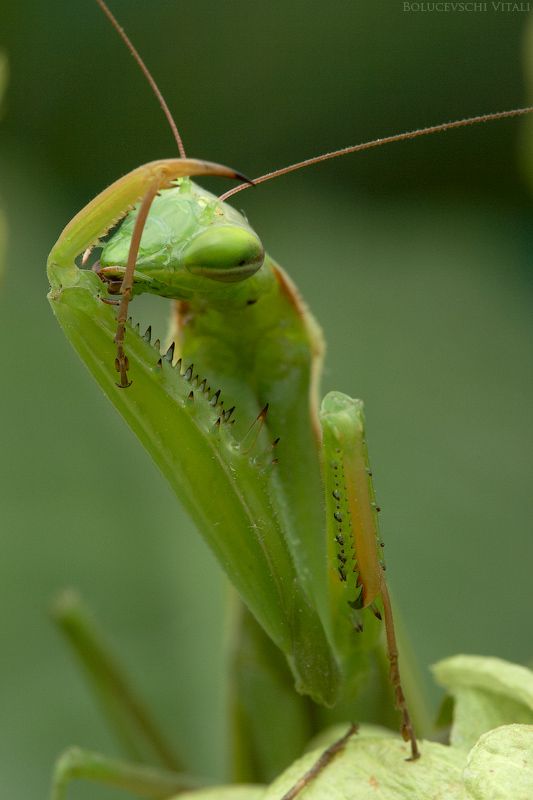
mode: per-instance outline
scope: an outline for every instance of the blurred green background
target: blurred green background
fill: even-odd
[[[52,762],[71,743],[117,753],[72,661],[48,619],[48,603],[60,587],[77,586],[98,615],[164,725],[196,771],[224,778],[224,583],[215,564],[151,462],[85,371],[60,331],[46,302],[45,259],[64,223],[107,183],[142,162],[174,154],[173,142],[156,103],[125,49],[92,0],[4,1],[0,13],[0,44],[9,57],[10,77],[0,132],[1,201],[9,224],[7,271],[1,289],[2,350],[0,520],[0,792],[11,800],[46,796]],[[520,170],[519,141],[525,142],[523,123],[507,121],[381,149],[314,168],[236,197],[273,255],[293,276],[324,328],[329,346],[323,390],[336,388],[365,399],[391,585],[421,667],[454,652],[491,654],[526,663],[533,658],[531,635],[533,325],[530,196]],[[238,0],[113,0],[112,6],[153,71],[178,119],[189,154],[230,164],[252,176],[316,153],[406,129],[525,104],[522,49],[527,15],[507,13],[405,13],[401,2]],[[71,796],[114,798],[122,795],[79,786]],[[166,313],[162,300],[149,313]]]

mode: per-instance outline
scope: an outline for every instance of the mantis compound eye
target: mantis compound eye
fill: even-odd
[[[195,237],[187,246],[182,255],[182,262],[186,269],[193,274],[203,276],[217,281],[231,283],[247,279],[257,272],[263,264],[265,255],[263,247],[258,237],[250,230],[234,226],[214,226]]]

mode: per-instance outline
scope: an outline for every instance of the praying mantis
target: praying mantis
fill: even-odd
[[[376,505],[366,447],[362,404],[339,393],[329,393],[318,409],[317,393],[323,350],[321,332],[285,271],[269,257],[246,218],[190,181],[190,177],[203,174],[231,178],[243,177],[233,170],[210,162],[187,159],[178,133],[179,157],[140,167],[110,186],[71,221],[53,248],[48,265],[52,307],[65,332],[108,395],[145,444],[204,535],[252,614],[247,624],[258,624],[285,657],[299,693],[326,707],[346,703],[355,692],[381,634],[380,617],[384,618],[394,697],[401,713],[401,728],[413,762],[419,757],[417,740],[401,685],[391,606],[381,560]],[[137,334],[128,321],[130,300],[144,291],[175,301],[168,348]],[[349,148],[255,179],[254,184],[317,161],[398,140],[530,111],[520,109],[443,125]],[[75,259],[91,250],[137,202],[141,202],[105,244],[93,270],[77,268]]]

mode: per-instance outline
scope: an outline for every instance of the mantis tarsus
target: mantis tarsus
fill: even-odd
[[[262,243],[243,217],[223,202],[247,183],[217,198],[190,183],[188,176],[206,174],[235,178],[241,175],[221,165],[186,158],[181,139],[172,121],[180,156],[139,167],[101,193],[67,225],[49,257],[51,302],[63,327],[115,404],[122,410],[180,495],[256,619],[287,658],[299,691],[328,706],[354,691],[365,652],[375,646],[379,625],[365,612],[363,632],[357,632],[365,608],[384,616],[395,699],[402,715],[402,734],[411,746],[411,760],[420,754],[401,685],[391,608],[379,555],[377,513],[367,459],[361,403],[334,392],[326,397],[319,414],[316,397],[323,350],[321,332],[288,276],[263,250]],[[129,300],[143,291],[176,300],[170,346],[164,358],[127,330]],[[256,184],[316,162],[384,144],[490,120],[528,113],[532,109],[518,109],[444,124],[335,151],[254,179]],[[93,272],[77,270],[74,259],[94,246],[140,200],[140,204],[105,245]],[[119,393],[111,376],[111,331],[115,325],[116,365]],[[126,38],[102,0],[96,0],[119,31]],[[121,296],[115,324],[112,305],[117,295]],[[179,443],[172,441],[171,426],[179,427]],[[233,428],[233,407],[239,419]]]

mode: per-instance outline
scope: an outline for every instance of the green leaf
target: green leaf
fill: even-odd
[[[533,797],[533,724],[508,724],[483,733],[468,753],[461,747],[425,741],[420,743],[421,758],[414,762],[408,761],[409,747],[398,738],[373,726],[363,726],[316,776],[307,783],[302,800],[528,800]],[[466,708],[463,704],[463,692],[478,693],[478,707],[474,712],[478,726],[498,712],[510,713],[511,706],[523,713],[533,713],[533,676],[529,670],[498,659],[469,656],[457,656],[441,662],[433,668],[439,681],[452,688],[461,721],[455,723],[460,733],[467,722],[461,717]],[[227,797],[237,800],[242,796],[236,792],[243,790],[242,800],[279,800],[316,765],[325,748],[345,733],[346,727],[334,726],[313,740],[313,749],[293,764],[265,790],[258,787],[228,787],[180,795],[180,800],[223,800]]]
[[[467,750],[475,744],[480,736],[487,731],[502,725],[513,723],[533,723],[533,672],[522,666],[516,665],[497,658],[459,655],[444,660],[434,665],[432,669],[437,682],[448,689],[454,700],[454,721],[451,733],[451,744]]]
[[[247,785],[238,785],[236,786],[229,786],[211,787],[207,789],[191,792],[181,793],[170,800],[261,800],[265,790],[263,786]]]
[[[306,752],[310,752],[319,749],[325,749],[340,739],[346,732],[348,724],[345,722],[332,725],[324,729],[311,740],[306,748]],[[394,731],[381,725],[363,723],[358,726],[357,735],[357,739],[366,738],[394,738],[398,736],[397,731]]]
[[[468,791],[468,797],[474,800],[530,800],[533,796],[533,726],[514,724],[500,727],[483,735],[470,753],[464,775],[465,786]]]
[[[457,800],[467,800],[461,775],[467,756],[460,750],[429,742],[421,742],[422,757],[416,762],[407,761],[409,754],[408,746],[397,738],[375,738],[355,735],[348,743],[344,751],[338,754],[333,760],[306,788],[301,800],[368,800]],[[322,751],[318,750],[307,754],[293,765],[268,788],[262,800],[279,800],[316,761]]]
[[[426,741],[421,743],[422,757],[416,762],[407,761],[408,746],[390,735],[377,737],[370,726],[351,739],[344,750],[315,778],[305,788],[304,800],[529,800],[533,795],[533,725],[509,725],[500,727],[483,735],[468,755],[461,749]],[[221,787],[187,793],[179,796],[179,800],[278,800],[312,767],[323,752],[321,748],[307,754],[296,762],[265,790],[257,786]]]

